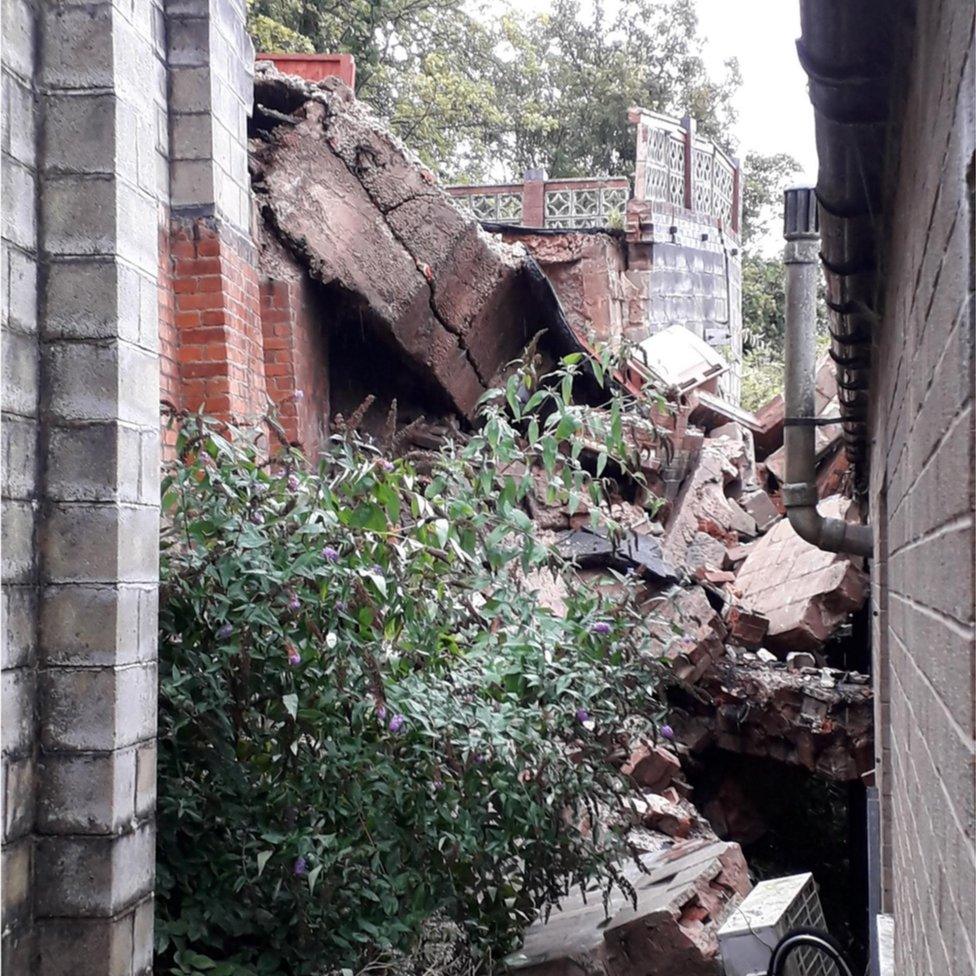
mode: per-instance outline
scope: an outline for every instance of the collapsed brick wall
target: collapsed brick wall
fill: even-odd
[[[899,145],[893,149],[899,172],[888,207],[892,223],[884,234],[885,313],[872,348],[871,515],[877,534],[873,579],[875,664],[878,687],[876,724],[879,730],[885,910],[895,913],[896,971],[906,973],[971,972],[976,964],[972,923],[976,907],[974,748],[974,482],[973,155],[974,116],[973,5],[941,0],[916,5]]]

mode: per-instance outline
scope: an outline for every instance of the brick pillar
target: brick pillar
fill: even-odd
[[[157,231],[161,195],[159,111],[165,111],[165,70],[161,4],[38,4],[39,83],[43,128],[39,221],[41,255],[46,271],[41,280],[39,469],[44,491],[35,541],[39,562],[37,713],[40,751],[36,785],[33,905],[35,938],[32,972],[40,976],[126,976],[151,972],[153,917],[159,468],[157,318]]]
[[[527,227],[541,228],[545,226],[545,185],[547,178],[546,170],[540,169],[530,169],[525,172],[523,179],[523,207],[522,224]]]
[[[174,317],[180,378],[179,402],[191,411],[203,407],[208,413],[225,418],[249,419],[264,414],[267,402],[257,276],[253,246],[231,227],[213,218],[182,218],[174,215],[171,222],[170,249],[175,309]]]

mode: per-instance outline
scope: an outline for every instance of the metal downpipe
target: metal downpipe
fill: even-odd
[[[823,550],[870,557],[873,553],[873,532],[870,526],[849,523],[841,519],[824,517],[817,511],[816,462],[816,395],[815,380],[816,352],[815,337],[819,239],[816,196],[812,188],[787,189],[785,196],[784,221],[786,280],[785,413],[784,437],[785,455],[785,483],[782,488],[782,497],[791,526],[802,539]]]

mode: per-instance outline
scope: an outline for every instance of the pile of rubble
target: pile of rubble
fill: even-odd
[[[572,509],[549,501],[541,472],[530,472],[539,486],[526,505],[539,533],[576,562],[579,574],[594,586],[612,590],[622,569],[640,577],[647,623],[670,667],[666,683],[674,741],[635,744],[621,771],[634,783],[632,841],[643,852],[641,866],[626,869],[637,903],[614,895],[606,922],[602,898],[574,896],[528,931],[524,949],[511,964],[529,974],[719,973],[717,929],[751,886],[739,844],[721,840],[694,808],[681,759],[712,747],[801,767],[833,780],[853,780],[872,765],[871,692],[866,677],[834,669],[830,640],[866,599],[868,578],[856,559],[819,551],[799,538],[782,515],[784,401],[778,396],[755,415],[721,399],[719,381],[727,367],[715,351],[687,330],[676,326],[645,340],[616,380],[639,398],[646,384],[666,391],[667,409],[649,407],[622,420],[643,476],[641,483],[621,484],[606,508],[621,533],[594,530],[584,504]],[[328,302],[336,335],[367,336],[376,366],[362,371],[366,386],[354,391],[375,425],[386,417],[415,445],[429,451],[472,419],[479,399],[544,329],[537,353],[544,367],[569,352],[585,351],[585,341],[570,329],[551,287],[528,252],[487,235],[440,190],[430,173],[333,78],[313,85],[258,65],[251,144],[252,180],[262,222],[258,237],[263,261],[311,281]],[[847,467],[838,426],[818,427],[819,489],[825,511],[854,518],[852,506],[841,494]],[[818,373],[818,408],[823,417],[837,412],[837,392],[829,362]],[[526,580],[557,611],[562,606],[558,580],[537,573]],[[580,432],[583,463],[594,463],[603,448],[595,429]],[[332,395],[348,377],[330,378]]]
[[[746,793],[708,804],[700,816],[682,771],[682,759],[713,748],[801,767],[829,781],[852,781],[873,767],[873,700],[868,676],[835,668],[830,641],[865,601],[868,577],[856,558],[820,551],[798,537],[784,516],[780,499],[783,405],[779,396],[755,415],[723,402],[711,388],[716,374],[703,356],[699,377],[684,377],[685,391],[671,390],[670,452],[650,445],[644,474],[657,480],[664,506],[615,500],[608,514],[628,528],[621,541],[587,528],[587,515],[530,504],[530,513],[594,586],[613,587],[612,571],[629,570],[643,579],[647,621],[674,676],[668,687],[672,741],[636,744],[621,770],[635,784],[635,838],[642,861],[625,875],[636,891],[636,906],[620,897],[610,900],[608,922],[600,899],[573,895],[549,918],[530,927],[522,951],[508,961],[512,968],[533,976],[721,973],[717,929],[752,887],[739,844],[722,841],[714,832],[752,842],[766,827],[751,814]],[[846,466],[837,428],[821,427],[819,454],[820,492],[836,492]],[[853,504],[834,493],[820,504],[824,514],[853,518]],[[836,405],[826,367],[819,374],[822,415]]]

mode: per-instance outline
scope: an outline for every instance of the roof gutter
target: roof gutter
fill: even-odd
[[[849,523],[841,519],[824,517],[817,511],[816,460],[815,440],[817,426],[815,377],[816,355],[815,333],[819,246],[820,242],[817,199],[812,189],[787,189],[785,196],[786,333],[785,418],[784,422],[785,480],[781,493],[790,524],[799,536],[819,549],[862,556],[871,556],[873,552],[873,532],[870,526]]]

